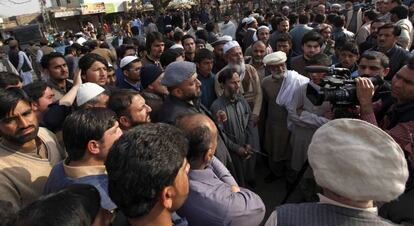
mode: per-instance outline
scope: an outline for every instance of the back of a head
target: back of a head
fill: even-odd
[[[189,144],[189,149],[187,154],[187,158],[190,163],[198,160],[202,160],[207,151],[212,147],[213,139],[218,139],[215,137],[213,137],[213,131],[211,131],[210,126],[214,124],[208,117],[202,114],[198,113],[188,114],[179,116],[176,120],[176,126],[182,130],[186,136],[188,140]]]
[[[398,19],[405,19],[407,18],[409,14],[409,11],[407,7],[408,6],[402,5],[398,6],[397,6],[393,8],[390,12],[390,14],[396,15]]]
[[[105,132],[116,124],[116,117],[114,112],[108,109],[104,108],[90,108],[88,109],[84,109],[78,110],[74,112],[66,118],[63,124],[63,140],[68,156],[69,161],[77,161],[82,159],[86,153],[87,147],[89,141],[94,140],[98,141],[101,140]]]
[[[15,226],[45,226],[91,226],[100,208],[100,196],[98,191],[93,185],[77,184],[69,187],[58,192],[43,197],[19,211]]]
[[[299,24],[307,24],[309,23],[309,19],[310,19],[308,14],[303,14],[305,15],[299,15],[298,20]]]
[[[336,15],[338,16],[334,17],[332,22],[334,27],[336,27],[340,28],[344,27],[345,23],[345,17],[343,16]]]
[[[312,167],[317,184],[323,188],[328,189],[336,194],[347,198],[354,201],[382,201],[387,202],[396,198],[404,192],[408,174],[407,163],[403,151],[399,145],[393,138],[384,131],[377,127],[367,122],[355,119],[336,119],[325,124],[316,131],[309,146],[308,153],[309,164]]]
[[[318,53],[310,58],[307,63],[308,66],[323,66],[328,67],[332,65],[332,61],[330,57],[323,53]]]
[[[165,51],[164,51],[160,58],[160,61],[163,68],[165,68],[171,63],[177,60],[175,59],[181,55],[179,50],[177,49],[169,49]]]
[[[160,194],[165,187],[172,185],[180,169],[183,165],[188,148],[188,143],[183,133],[177,128],[168,124],[158,123],[148,123],[134,127],[123,134],[119,140],[115,142],[108,156],[105,164],[108,174],[108,183],[109,194],[111,198],[121,211],[129,218],[139,218],[148,214],[153,208],[160,198]]]
[[[22,82],[22,80],[19,75],[9,72],[0,72],[0,88],[5,89],[11,86],[15,86]]]

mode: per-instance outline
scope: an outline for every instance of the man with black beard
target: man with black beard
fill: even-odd
[[[240,95],[241,82],[238,69],[230,67],[228,67],[221,71],[220,76],[218,80],[224,89],[223,95],[214,101],[211,107],[211,110],[214,116],[216,116],[215,121],[220,124],[228,137],[229,138],[226,143],[230,151],[232,159],[236,169],[237,181],[242,186],[248,185],[252,187],[255,187],[254,174],[255,162],[256,160],[255,155],[252,155],[251,148],[258,150],[260,149],[258,142],[258,135],[257,128],[254,124],[251,110],[249,105],[241,93]],[[227,116],[227,120],[223,121],[219,118],[220,112],[224,112]]]
[[[191,113],[201,113],[212,118],[211,114],[207,108],[200,103],[201,89],[201,83],[197,78],[196,66],[194,63],[185,61],[178,61],[170,64],[166,67],[163,79],[161,80],[161,84],[168,88],[169,93],[165,99],[163,104],[160,109],[158,115],[158,122],[162,122],[172,124],[174,124],[177,117],[184,114]],[[224,142],[227,138],[224,133],[219,132],[217,150],[215,155],[229,170],[234,177],[234,167],[228,150]]]
[[[6,90],[0,90],[0,195],[0,200],[11,202],[14,208],[20,209],[38,198],[42,195],[46,180],[53,166],[63,159],[64,153],[53,133],[44,128],[40,128],[36,117],[31,107],[29,99],[22,89],[15,88],[11,88]]]
[[[251,117],[255,125],[257,123],[261,108],[262,102],[262,94],[260,86],[260,80],[256,70],[252,65],[245,64],[241,47],[237,41],[230,41],[225,44],[223,48],[225,58],[227,62],[227,66],[217,73],[215,83],[215,88],[217,96],[221,96],[223,93],[223,87],[219,84],[218,79],[222,71],[228,68],[236,68],[240,76],[241,84],[240,91],[248,103],[252,111]]]

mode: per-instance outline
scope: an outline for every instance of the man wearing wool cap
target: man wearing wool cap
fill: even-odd
[[[260,87],[260,80],[256,70],[252,65],[245,64],[241,47],[237,41],[230,41],[225,44],[223,48],[225,59],[227,61],[227,65],[223,69],[217,73],[215,80],[215,89],[217,96],[221,96],[223,93],[223,88],[220,83],[219,85],[218,78],[221,72],[227,68],[235,68],[239,74],[242,85],[240,88],[240,92],[241,92],[248,103],[252,111],[252,119],[255,125],[257,124],[260,111],[262,103],[262,93]]]
[[[404,190],[408,176],[407,163],[401,148],[387,133],[369,123],[354,119],[336,119],[325,124],[316,131],[308,150],[309,163],[313,170],[316,181],[322,188],[323,194],[319,194],[320,202],[316,203],[288,204],[277,207],[268,220],[265,226],[274,225],[383,225],[394,225],[394,224],[378,216],[374,201],[388,202],[397,198]]]
[[[175,124],[176,118],[182,115],[190,113],[201,113],[210,117],[211,119],[211,115],[208,109],[200,103],[201,89],[201,82],[197,79],[196,66],[194,63],[185,61],[178,61],[170,64],[165,68],[164,76],[161,81],[162,85],[166,86],[169,92],[159,110],[157,119],[153,120],[156,122],[162,122],[170,124]],[[218,137],[218,143],[217,150],[215,155],[228,169],[234,176],[234,167],[228,150],[223,140],[225,135],[220,133]]]

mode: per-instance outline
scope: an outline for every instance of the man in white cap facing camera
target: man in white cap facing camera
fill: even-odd
[[[254,40],[253,39],[255,32],[256,34],[257,28],[257,24],[258,26],[257,20],[253,17],[251,16],[247,18],[246,23],[247,27],[248,27],[245,34],[244,33],[243,44],[243,50],[245,50],[252,44]]]
[[[263,122],[263,143],[262,147],[269,155],[269,165],[271,172],[265,179],[266,182],[271,182],[279,177],[285,176],[284,175],[290,150],[289,139],[290,133],[287,127],[288,112],[285,106],[280,105],[275,102],[284,81],[286,71],[287,73],[286,62],[287,58],[285,52],[278,51],[264,57],[263,62],[266,66],[266,69],[271,72],[271,75],[264,78],[261,84],[263,95],[261,122]]]
[[[269,54],[273,52],[273,50],[269,42],[270,35],[270,30],[268,26],[267,26],[261,25],[263,26],[258,27],[256,33],[254,33],[253,37],[253,41],[254,41],[251,46],[248,47],[245,51],[245,56],[252,56],[252,47],[254,43],[258,40],[262,41],[266,46],[266,54]]]
[[[122,70],[123,75],[124,79],[118,82],[117,87],[123,89],[131,89],[136,91],[140,91],[141,90],[140,77],[140,71],[142,66],[143,66],[141,61],[138,57],[134,56],[127,56],[123,58],[122,59],[120,63],[120,67]]]
[[[217,96],[221,96],[223,93],[223,89],[222,85],[218,82],[218,78],[221,72],[227,68],[235,68],[239,74],[241,83],[240,91],[248,103],[252,111],[252,118],[255,125],[258,121],[259,116],[262,103],[262,94],[260,86],[260,80],[256,70],[252,65],[245,64],[241,47],[237,41],[229,41],[224,46],[224,55],[227,62],[227,66],[217,73],[216,78],[215,85],[215,89]]]
[[[313,170],[317,184],[322,187],[323,195],[319,194],[320,201],[316,203],[288,204],[277,207],[268,220],[265,226],[274,225],[354,225],[394,225],[394,224],[378,216],[374,201],[388,202],[397,198],[404,190],[408,176],[407,163],[401,148],[387,133],[369,123],[354,119],[338,119],[329,122],[318,129],[314,135],[308,151],[309,163]]]

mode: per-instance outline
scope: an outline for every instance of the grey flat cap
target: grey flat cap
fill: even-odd
[[[194,63],[185,61],[177,61],[170,64],[166,67],[164,76],[162,80],[161,79],[161,84],[167,87],[172,87],[176,86],[180,84],[184,81],[188,79],[195,73],[196,73],[196,66]]]

